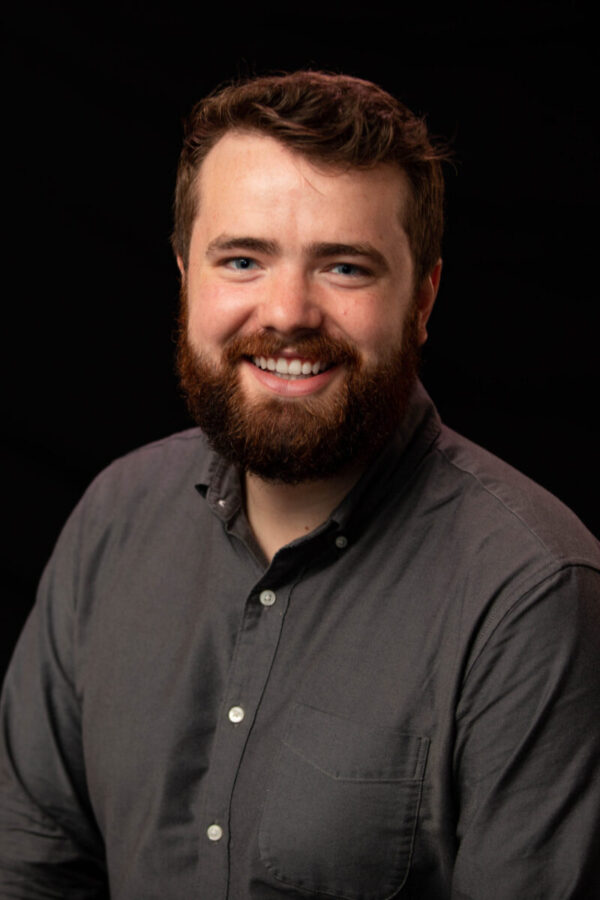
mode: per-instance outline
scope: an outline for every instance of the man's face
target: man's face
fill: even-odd
[[[179,357],[181,380],[193,413],[219,451],[239,465],[263,477],[292,483],[327,476],[377,450],[399,424],[416,374],[419,348],[426,338],[426,323],[436,294],[438,269],[415,291],[413,261],[402,222],[410,188],[401,170],[384,164],[368,171],[319,168],[268,136],[230,132],[213,147],[203,163],[199,180],[199,213],[193,227],[188,268],[183,271],[183,297]]]

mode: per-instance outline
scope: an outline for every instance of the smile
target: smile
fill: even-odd
[[[270,372],[281,378],[288,380],[306,379],[314,376],[327,369],[328,365],[320,361],[311,362],[305,359],[297,358],[271,357],[253,356],[252,363],[261,370]]]

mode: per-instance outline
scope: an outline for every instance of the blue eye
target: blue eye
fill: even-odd
[[[250,269],[256,266],[256,262],[250,258],[246,257],[235,257],[226,261],[226,265],[231,268],[237,271],[245,271]]]
[[[368,274],[364,268],[357,265],[346,262],[342,262],[334,265],[331,271],[344,276],[358,276]]]

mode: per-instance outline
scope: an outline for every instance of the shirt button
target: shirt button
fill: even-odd
[[[210,841],[217,841],[221,839],[223,835],[223,831],[221,827],[217,824],[211,824],[207,829],[207,835]]]
[[[269,590],[263,590],[259,596],[260,603],[264,606],[268,607],[273,605],[276,601],[276,595],[273,591]]]
[[[347,545],[348,544],[348,540],[346,536],[342,535],[338,535],[335,540],[335,542],[336,546],[340,549],[344,549]]]
[[[231,722],[235,724],[240,723],[244,719],[245,713],[244,709],[239,706],[233,706],[228,713],[228,717]]]
[[[217,501],[219,506],[219,507],[223,508],[225,507],[227,502],[226,500],[222,498]]]

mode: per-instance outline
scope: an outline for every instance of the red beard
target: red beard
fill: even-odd
[[[240,389],[238,373],[241,360],[255,356],[274,357],[291,343],[268,332],[233,339],[225,346],[221,365],[217,367],[191,347],[187,333],[187,312],[184,298],[180,319],[177,354],[177,367],[181,386],[191,415],[207,436],[213,449],[241,470],[250,472],[266,480],[295,484],[327,478],[337,474],[350,464],[365,463],[386,443],[401,423],[417,374],[420,355],[416,309],[410,314],[405,324],[402,345],[378,366],[366,367],[354,346],[319,333],[311,334],[292,342],[298,356],[344,367],[347,373],[340,387],[327,395],[289,399],[271,398],[249,401]]]

